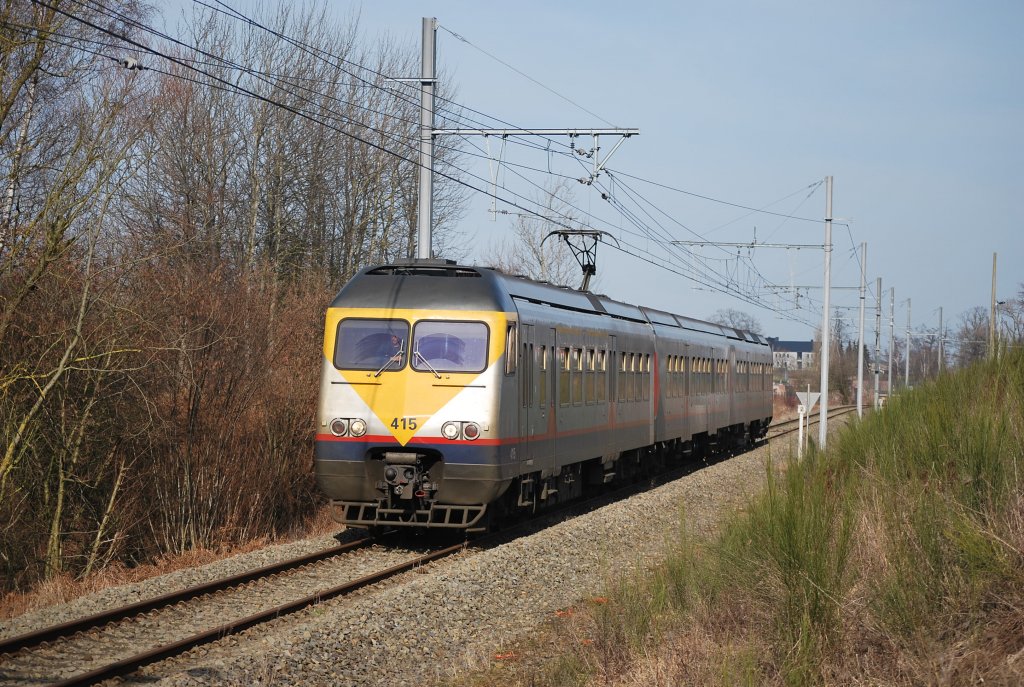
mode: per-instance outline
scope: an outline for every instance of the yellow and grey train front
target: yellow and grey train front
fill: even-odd
[[[314,458],[318,483],[330,500],[333,517],[341,523],[369,527],[395,525],[432,528],[480,528],[489,505],[505,491],[517,472],[515,422],[502,424],[502,396],[515,393],[515,385],[505,383],[504,355],[509,338],[515,336],[515,306],[493,273],[438,260],[419,260],[364,269],[343,288],[327,310]]]

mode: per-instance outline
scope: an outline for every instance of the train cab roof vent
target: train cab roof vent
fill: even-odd
[[[443,277],[481,277],[480,272],[475,269],[463,266],[458,266],[455,261],[444,259],[414,259],[386,265],[378,266],[367,271],[366,274],[372,276],[420,276]]]

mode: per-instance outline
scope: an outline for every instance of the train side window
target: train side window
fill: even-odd
[[[582,350],[575,347],[571,349],[571,371],[572,405],[579,405],[583,402],[582,355]]]
[[[614,402],[617,398],[617,384],[618,386],[617,373],[618,367],[616,363],[617,353],[613,350],[608,350],[608,356],[611,362],[608,366],[608,402]]]
[[[650,384],[651,379],[650,366],[650,361],[651,357],[650,354],[644,354],[644,369],[642,377],[642,390],[643,400],[649,400],[651,391]]]
[[[677,396],[682,397],[686,396],[686,360],[684,356],[677,356]]]
[[[629,388],[627,392],[627,401],[631,402],[636,400],[637,380],[638,377],[636,355],[635,353],[629,353]]]
[[[683,360],[682,377],[683,375],[684,388],[683,392],[684,396],[688,396],[690,392],[690,387],[689,372],[691,365],[690,358],[684,355]]]
[[[627,354],[624,352],[619,352],[618,356],[619,360],[617,367],[618,372],[616,378],[617,401],[622,402],[626,401],[626,389],[628,385],[627,368]]]
[[[547,408],[547,349],[546,345],[540,345],[538,353],[538,366],[539,370],[538,375],[538,396],[539,406],[542,410]]]
[[[673,388],[674,396],[678,398],[683,396],[682,356],[677,356],[674,357]]]
[[[565,347],[559,349],[559,402],[560,406],[567,406],[571,404],[571,392],[569,362],[569,348]]]
[[[667,397],[674,397],[674,381],[673,358],[675,357],[669,354],[666,358],[666,373],[664,378],[665,382],[664,387],[664,395]]]
[[[596,388],[596,365],[595,350],[591,348],[586,350],[586,357],[584,367],[585,380],[584,385],[585,403],[590,404],[595,403],[597,399]]]
[[[511,375],[516,372],[517,354],[517,328],[516,323],[509,323],[507,326],[506,336],[505,357],[505,375]]]
[[[677,355],[678,356],[674,356],[673,387],[673,392],[675,397],[680,397],[683,395],[682,390],[683,387],[682,382],[683,381],[681,369],[682,365],[682,357]]]
[[[520,366],[522,373],[520,376],[521,392],[521,404],[523,408],[527,408],[531,405],[530,398],[531,383],[530,366],[530,348],[528,344],[524,342],[522,349],[522,362]]]
[[[638,372],[637,367],[638,369],[637,357],[635,353],[630,353],[630,389],[628,393],[628,401],[635,401],[637,397],[636,393]]]
[[[597,377],[597,401],[602,403],[606,401],[607,397],[607,352],[600,349],[597,353],[596,371]]]

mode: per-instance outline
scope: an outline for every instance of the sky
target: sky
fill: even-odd
[[[821,322],[823,251],[812,248],[665,247],[664,239],[738,243],[762,242],[810,246],[824,243],[825,176],[833,176],[832,286],[857,287],[860,282],[859,244],[867,242],[868,339],[873,338],[876,279],[882,279],[883,321],[888,323],[890,287],[895,290],[897,339],[905,333],[909,298],[914,331],[938,327],[940,307],[948,328],[969,308],[990,305],[993,252],[998,254],[998,299],[1014,297],[1024,284],[1024,235],[1020,199],[1024,194],[1024,4],[1018,0],[974,2],[890,0],[835,1],[547,2],[488,3],[464,0],[393,0],[363,3],[334,0],[327,4],[340,24],[357,15],[364,41],[394,40],[418,49],[422,17],[436,17],[438,65],[458,104],[518,128],[637,128],[641,135],[627,139],[606,163],[610,171],[589,186],[573,182],[573,203],[588,226],[621,239],[640,259],[616,249],[611,241],[599,245],[594,290],[620,300],[701,318],[728,307],[757,317],[766,335],[809,340]],[[499,195],[525,205],[552,181],[545,169],[571,177],[582,176],[582,165],[552,153],[568,140],[535,138],[535,149],[508,145],[504,156],[526,179],[503,167]],[[460,226],[473,261],[485,263],[500,241],[510,239],[513,217],[489,214],[490,198],[475,192]],[[856,331],[858,290],[841,287],[831,297],[849,331]],[[485,180],[490,174],[486,158],[468,158],[465,170]],[[754,288],[750,273],[755,267],[761,284],[815,287],[802,290]],[[498,156],[498,141],[475,139],[471,143]],[[253,3],[226,0],[234,8],[251,12]],[[614,143],[602,137],[602,155]]]

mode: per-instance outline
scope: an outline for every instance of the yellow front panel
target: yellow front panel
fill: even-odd
[[[487,369],[480,373],[441,372],[441,380],[429,371],[416,371],[411,368],[411,351],[406,352],[405,367],[398,371],[386,371],[375,377],[375,371],[359,370],[337,370],[331,364],[330,369],[350,385],[397,441],[404,446],[420,432],[428,419],[460,393],[465,386],[480,383],[489,376],[495,365],[503,365],[506,325],[515,314],[488,311],[364,308],[331,308],[327,310],[323,354],[328,361],[333,360],[338,323],[346,318],[400,319],[409,322],[413,328],[418,321],[431,320],[464,321],[482,321],[489,327]]]

